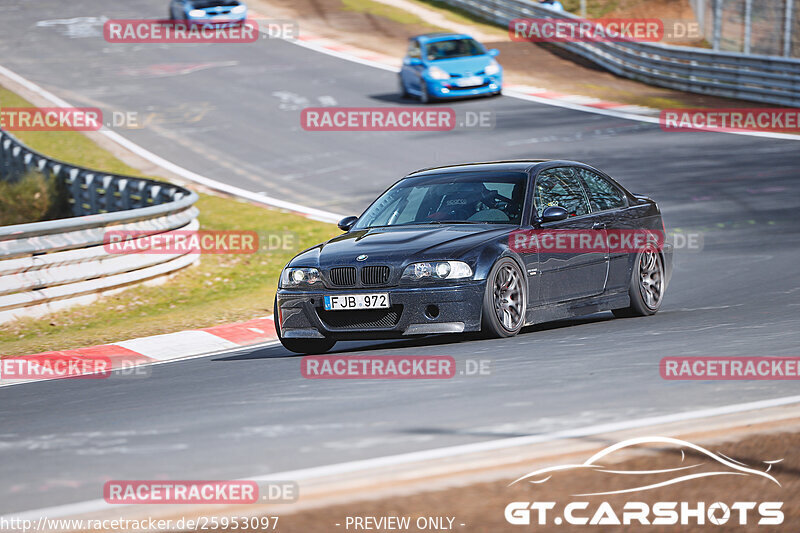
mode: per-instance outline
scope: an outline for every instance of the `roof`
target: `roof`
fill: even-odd
[[[434,33],[421,34],[410,38],[412,39],[416,39],[422,42],[430,42],[442,40],[452,39],[471,38],[469,35],[465,34],[450,32],[432,32]]]
[[[526,159],[522,160],[511,160],[467,163],[426,168],[411,173],[406,177],[437,173],[443,170],[455,172],[480,171],[526,171],[538,164],[550,161],[546,159]]]

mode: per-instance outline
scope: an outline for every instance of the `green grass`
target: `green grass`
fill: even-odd
[[[250,255],[236,254],[204,255],[198,264],[173,275],[166,283],[155,286],[140,285],[112,296],[107,296],[90,305],[75,307],[37,319],[23,319],[0,325],[0,355],[19,355],[75,348],[249,319],[270,314],[280,269],[296,252],[338,234],[338,230],[332,225],[309,220],[304,217],[261,207],[233,199],[202,194],[197,205],[200,211],[199,221],[203,230],[253,230],[262,234],[287,232],[294,236],[293,249],[260,252]],[[19,135],[33,149],[49,154],[53,135],[58,136],[59,157],[74,163],[99,169],[131,174],[139,174],[98,147],[82,134],[73,132]],[[3,90],[2,97],[7,98],[9,93]]]
[[[125,164],[84,135],[76,132],[60,132],[56,131],[44,132],[21,132],[9,131],[15,137],[30,147],[39,151],[50,157],[74,164],[113,173],[143,176],[143,174]],[[33,105],[16,94],[0,86],[0,107],[30,107]]]
[[[487,22],[487,20],[466,10],[446,3],[440,0],[410,0],[413,2],[431,9],[440,13],[449,20],[456,23],[475,26],[483,32],[488,34],[495,35],[499,38],[508,36],[507,28]]]
[[[442,29],[428,23],[419,17],[402,9],[369,0],[342,0],[342,5],[344,10],[367,14],[384,18],[400,24],[428,27],[434,30],[438,30]]]

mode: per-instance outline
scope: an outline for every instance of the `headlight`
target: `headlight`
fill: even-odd
[[[193,9],[189,11],[188,16],[194,18],[206,17],[206,11],[199,9]]]
[[[500,65],[494,60],[492,60],[492,61],[485,69],[485,74],[490,76],[499,73],[500,69]]]
[[[305,285],[312,285],[321,282],[321,274],[319,270],[314,268],[299,267],[301,268],[285,268],[281,274],[280,285],[281,288],[293,288]]]
[[[472,277],[473,272],[467,263],[459,261],[439,261],[435,262],[422,262],[410,264],[404,271],[402,278],[409,280],[434,279],[460,279]]]
[[[231,12],[235,14],[239,14],[245,12],[247,8],[246,7],[245,5],[238,5],[231,10]]]
[[[438,80],[445,80],[450,78],[450,76],[447,72],[440,68],[436,66],[431,66],[428,70],[428,75],[432,78]]]

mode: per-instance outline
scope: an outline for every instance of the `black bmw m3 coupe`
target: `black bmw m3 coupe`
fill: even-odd
[[[516,335],[524,325],[609,310],[618,316],[643,316],[657,313],[672,272],[672,248],[664,239],[664,226],[658,206],[652,199],[631,193],[601,171],[575,161],[527,160],[467,164],[427,169],[411,173],[388,189],[359,217],[347,217],[338,224],[344,234],[298,254],[282,271],[275,303],[275,322],[280,340],[287,349],[299,353],[324,353],[339,340],[400,338],[409,336],[483,331],[487,336],[504,337]]]

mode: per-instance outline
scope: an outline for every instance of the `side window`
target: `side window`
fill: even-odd
[[[537,176],[534,194],[534,206],[538,216],[542,215],[544,209],[550,206],[557,206],[566,209],[570,217],[584,215],[589,213],[589,206],[588,201],[581,185],[569,167],[560,167],[543,171]]]
[[[627,205],[624,193],[618,189],[606,179],[591,171],[581,168],[577,169],[585,184],[590,203],[593,211],[601,211],[625,207]]]
[[[413,58],[421,58],[421,52],[419,42],[415,40],[410,40],[407,52],[408,57]]]

